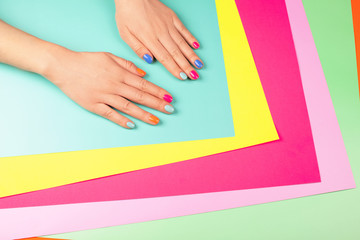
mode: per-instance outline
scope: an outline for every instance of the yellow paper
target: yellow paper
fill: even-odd
[[[152,167],[168,164],[259,144],[279,139],[267,104],[267,103],[255,65],[245,33],[242,26],[234,0],[218,0],[216,1],[227,76],[236,137],[163,144],[105,149],[26,156],[4,158],[0,159],[0,197],[8,196],[87,180]],[[230,7],[223,8],[224,4],[232,4],[231,11],[235,12],[230,14],[224,10]],[[234,27],[241,28],[241,31],[232,31]],[[236,64],[226,64],[231,62]]]

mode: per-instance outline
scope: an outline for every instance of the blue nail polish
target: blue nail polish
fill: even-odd
[[[153,58],[148,54],[145,54],[143,57],[143,58],[147,63],[151,64],[153,62]]]
[[[135,124],[131,122],[127,122],[126,126],[127,125],[130,129],[133,129],[135,126]]]
[[[196,67],[198,68],[202,68],[203,67],[203,63],[199,60],[195,60],[195,62],[194,62]]]
[[[181,72],[180,75],[180,77],[184,80],[186,80],[188,77],[185,72]]]
[[[166,105],[165,107],[165,111],[167,111],[169,113],[173,113],[174,111],[174,107],[173,107],[170,105]]]

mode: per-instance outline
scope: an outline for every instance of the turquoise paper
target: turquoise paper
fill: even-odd
[[[136,130],[127,130],[82,108],[72,101],[55,86],[39,75],[23,71],[4,64],[0,64],[0,109],[2,113],[0,120],[0,157],[95,149],[175,142],[234,136],[234,131],[222,51],[215,4],[212,0],[205,8],[198,2],[189,0],[177,1],[168,0],[163,2],[175,11],[183,22],[198,39],[202,47],[195,51],[205,63],[204,69],[199,71],[200,79],[196,81],[181,81],[172,76],[159,62],[149,65],[142,60],[120,39],[114,18],[115,8],[113,1],[93,0],[56,0],[52,1],[40,0],[0,0],[0,18],[8,23],[40,38],[59,44],[76,51],[106,51],[130,60],[148,73],[146,78],[169,91],[174,96],[176,113],[168,115],[143,107],[161,119],[159,126],[151,126],[133,118],[137,126]]]

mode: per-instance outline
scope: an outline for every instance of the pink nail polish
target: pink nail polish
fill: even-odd
[[[165,94],[163,98],[166,102],[171,103],[173,101],[173,97],[169,95]]]
[[[198,42],[193,42],[193,47],[196,49],[198,49],[200,46]]]
[[[191,78],[195,79],[195,80],[199,78],[199,76],[197,72],[193,70],[193,71],[190,72],[190,74]]]

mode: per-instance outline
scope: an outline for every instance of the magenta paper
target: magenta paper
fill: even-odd
[[[268,1],[253,1],[243,0],[238,2],[242,19],[255,60],[273,118],[281,140],[258,146],[200,158],[193,160],[98,179],[5,198],[0,200],[0,208],[22,207],[61,204],[103,201],[157,197],[225,191],[319,182],[320,178],[312,135],[301,81],[300,74],[284,0]],[[267,15],[271,17],[271,11],[278,11],[284,13],[274,18],[261,17],[264,9],[268,10]],[[278,3],[276,8],[272,7],[275,2]],[[259,27],[264,28],[260,31]]]
[[[147,221],[225,209],[288,199],[352,188],[355,186],[341,134],[318,56],[301,0],[287,0],[287,6],[295,43],[310,120],[313,131],[315,146],[322,179],[321,183],[267,188],[180,196],[104,202],[62,205],[56,206],[36,207],[0,210],[0,219],[6,219],[1,224],[2,230],[0,234],[0,238],[5,240],[9,239],[52,234]],[[284,1],[272,1],[272,8],[257,10],[260,15],[286,15],[286,10],[282,6]],[[269,27],[275,32],[288,31],[287,23],[269,26],[265,24],[257,25],[258,31],[270,31]],[[258,41],[249,42],[253,45],[263,43]],[[253,55],[265,54],[254,50]],[[278,41],[274,38],[268,38],[268,42]],[[285,43],[284,48],[288,48],[289,42]]]

